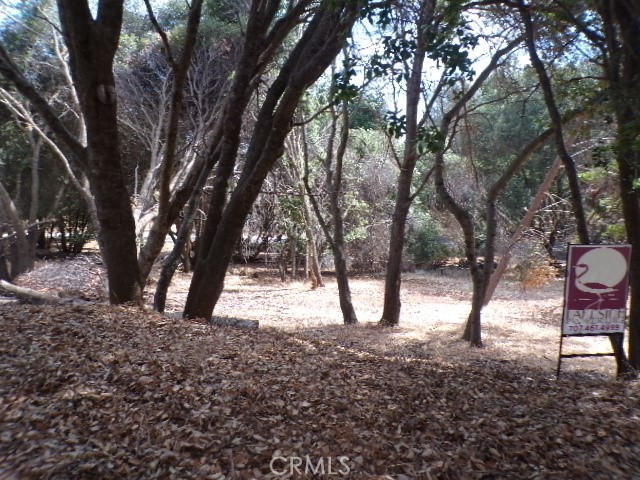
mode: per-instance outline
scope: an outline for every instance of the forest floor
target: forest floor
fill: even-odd
[[[555,379],[562,300],[562,280],[553,280],[542,288],[525,291],[517,281],[505,281],[484,313],[484,349],[471,349],[459,338],[469,307],[470,286],[464,270],[405,274],[402,285],[402,313],[399,328],[377,327],[382,305],[383,278],[357,277],[350,282],[360,325],[344,327],[341,322],[335,279],[325,276],[325,287],[312,290],[302,282],[284,283],[263,269],[237,268],[231,270],[215,314],[221,317],[260,321],[258,331],[225,327],[177,318],[188,287],[188,274],[177,274],[165,315],[95,302],[64,306],[31,306],[8,301],[0,304],[0,479],[130,478],[221,479],[300,478],[397,479],[640,479],[640,382],[615,381],[612,358],[565,360],[561,379]],[[99,300],[101,268],[87,258],[56,264],[50,262],[19,280],[24,286]],[[607,351],[610,347],[601,339],[572,340],[566,351]],[[59,279],[47,283],[56,270]]]

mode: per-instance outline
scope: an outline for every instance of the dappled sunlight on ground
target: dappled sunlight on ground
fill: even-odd
[[[554,374],[557,366],[564,283],[562,279],[554,279],[541,288],[524,290],[519,282],[507,279],[499,286],[492,301],[483,311],[483,349],[471,349],[460,338],[470,308],[471,285],[467,272],[422,272],[407,274],[403,277],[401,297],[402,304],[400,325],[392,329],[383,329],[377,326],[382,310],[385,279],[381,277],[357,277],[350,280],[353,301],[360,324],[354,327],[343,326],[335,277],[324,275],[325,287],[312,290],[303,281],[282,282],[272,273],[258,269],[250,275],[228,274],[225,289],[214,312],[216,316],[256,320],[261,326],[297,332],[360,349],[385,355],[445,360],[453,356],[479,361],[488,356],[496,359],[513,361]],[[606,376],[615,375],[614,358],[584,358],[563,360],[563,374],[586,372]],[[610,346],[605,336],[565,339],[564,353],[593,352],[610,352]],[[170,308],[178,313],[188,290],[189,275],[179,274],[172,288]]]
[[[483,348],[478,351],[460,339],[470,307],[471,287],[468,271],[458,268],[404,274],[402,283],[400,325],[392,329],[381,329],[377,325],[382,313],[384,290],[384,277],[358,276],[350,279],[353,303],[360,323],[354,327],[345,327],[342,323],[337,284],[333,275],[324,275],[325,286],[312,290],[309,284],[302,281],[281,281],[276,271],[260,266],[231,268],[225,282],[225,288],[214,312],[215,316],[259,321],[261,327],[301,333],[361,350],[391,356],[446,359],[457,357],[476,362],[488,357],[516,362],[554,375],[557,365],[564,283],[563,279],[554,279],[540,288],[524,290],[521,283],[507,277],[500,284],[491,302],[483,311]],[[91,256],[79,256],[73,260],[45,262],[32,272],[20,278],[18,284],[56,294],[65,295],[69,293],[86,298],[105,298],[99,294],[103,286],[103,272]],[[615,368],[614,358],[581,358],[563,360],[563,370],[566,374],[589,372],[608,377],[614,376]],[[177,271],[167,299],[167,314],[180,316],[188,291],[191,275]],[[610,346],[607,337],[565,338],[563,353],[610,352]],[[147,288],[147,300],[151,305],[155,284],[153,276]]]

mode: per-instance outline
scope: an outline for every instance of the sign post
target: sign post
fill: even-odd
[[[631,245],[570,245],[567,258],[564,303],[557,374],[559,378],[562,358],[605,356],[615,356],[621,351],[625,331]],[[611,353],[562,354],[563,338],[575,336],[607,336],[616,340],[620,347]]]

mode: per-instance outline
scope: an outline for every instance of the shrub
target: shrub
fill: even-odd
[[[435,220],[427,213],[422,213],[414,216],[408,228],[406,246],[406,252],[416,264],[433,264],[445,260],[453,254],[447,240],[443,235],[439,223]]]

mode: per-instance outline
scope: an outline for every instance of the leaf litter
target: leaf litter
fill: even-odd
[[[502,357],[496,344],[479,353],[457,347],[449,353],[424,348],[435,345],[424,340],[402,343],[403,349],[383,348],[399,342],[404,329],[382,329],[370,323],[352,327],[332,325],[287,329],[262,324],[259,330],[244,330],[163,316],[133,308],[91,304],[71,306],[32,306],[9,303],[0,305],[0,479],[92,479],[96,478],[177,479],[345,478],[358,479],[640,479],[640,435],[638,382],[617,382],[610,378],[573,371],[556,381],[548,370]],[[275,307],[252,304],[254,316],[262,318]],[[235,294],[222,301],[221,311],[231,315]],[[291,459],[302,459],[301,467],[293,468]]]

